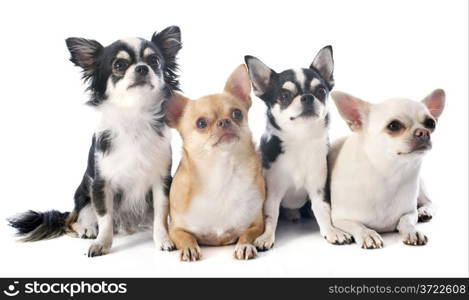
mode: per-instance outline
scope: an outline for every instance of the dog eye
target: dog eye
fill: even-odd
[[[147,62],[150,66],[154,67],[158,67],[159,65],[159,60],[157,56],[155,55],[151,55],[147,57]]]
[[[290,100],[291,96],[291,92],[287,90],[283,90],[280,95],[280,101],[284,103],[286,103]]]
[[[318,99],[323,100],[326,98],[327,92],[325,88],[321,87],[320,87],[316,89],[315,94],[315,95]]]
[[[207,121],[206,119],[201,117],[202,118],[197,119],[196,124],[197,128],[202,129],[206,127],[207,125]]]
[[[393,121],[389,123],[387,127],[390,131],[395,132],[400,130],[404,127],[402,123],[396,120],[393,120]]]
[[[234,109],[232,112],[232,118],[236,120],[241,120],[243,116],[243,115],[240,109]]]
[[[128,64],[124,59],[119,59],[114,62],[113,67],[116,71],[122,71],[126,69]]]
[[[435,129],[436,124],[434,120],[430,118],[428,118],[424,121],[423,125],[428,129]]]

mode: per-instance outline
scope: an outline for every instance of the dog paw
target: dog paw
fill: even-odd
[[[257,255],[257,251],[255,246],[251,244],[237,244],[236,246],[233,254],[236,259],[241,260],[247,260],[255,258]]]
[[[379,234],[376,231],[372,230],[365,230],[359,235],[357,243],[364,249],[373,249],[382,248],[384,244],[383,240]]]
[[[426,245],[428,241],[428,238],[422,233],[418,231],[412,231],[414,232],[410,232],[403,234],[404,240],[403,238],[403,243],[407,245],[415,246],[419,246]]]
[[[338,245],[351,244],[353,241],[353,236],[339,229],[335,228],[331,228],[324,233],[322,233],[322,235],[329,243]]]
[[[71,227],[73,231],[75,237],[77,237],[85,239],[94,239],[96,238],[98,233],[98,229],[97,224],[95,226],[91,225],[87,226],[82,225],[77,222],[71,225]]]
[[[200,247],[196,245],[196,246],[185,247],[181,249],[180,254],[180,260],[188,262],[195,261],[199,260],[201,257],[201,251]]]
[[[161,236],[154,236],[154,243],[156,248],[163,251],[171,251],[175,249],[175,245],[168,235],[160,237]]]
[[[254,246],[260,251],[266,251],[270,249],[274,246],[275,239],[275,235],[269,235],[263,234],[257,238],[254,242]]]
[[[426,207],[422,207],[418,208],[418,221],[421,222],[427,222],[431,220],[433,216],[433,214],[430,208]]]
[[[111,248],[111,244],[109,244],[94,242],[89,248],[88,253],[88,257],[92,257],[104,255],[109,253]]]

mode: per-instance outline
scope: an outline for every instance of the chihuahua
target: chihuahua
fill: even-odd
[[[366,249],[383,248],[383,241],[378,232],[398,231],[404,243],[408,245],[425,245],[429,239],[415,227],[418,220],[425,221],[432,217],[431,202],[420,178],[420,170],[423,156],[432,148],[431,137],[445,104],[445,92],[438,88],[420,102],[400,98],[388,100],[378,104],[372,104],[345,93],[333,91],[332,96],[341,115],[353,132],[351,136],[337,141],[332,147],[330,156],[331,170],[331,191],[332,221],[335,226],[351,234],[359,246]]]
[[[257,252],[253,242],[264,230],[262,210],[265,197],[265,188],[260,159],[256,151],[248,125],[248,111],[251,105],[249,77],[245,66],[241,64],[231,75],[225,85],[224,93],[206,96],[194,101],[176,93],[167,104],[167,118],[169,125],[177,129],[183,140],[182,158],[173,180],[170,192],[170,236],[179,250],[181,261],[198,261],[202,255],[198,244],[211,245],[225,245],[237,242],[233,256],[238,259],[250,259],[255,257]]]
[[[33,241],[60,236],[65,233],[84,238],[96,238],[89,249],[88,256],[92,257],[108,253],[111,248],[114,232],[124,232],[129,233],[153,225],[155,245],[165,251],[174,248],[167,231],[168,213],[168,199],[171,163],[170,129],[165,123],[165,113],[164,104],[174,91],[178,89],[176,55],[181,48],[179,27],[173,26],[154,34],[150,41],[140,38],[134,38],[119,40],[106,47],[94,40],[79,38],[68,38],[66,43],[71,54],[71,61],[82,69],[84,81],[89,82],[88,89],[91,93],[91,100],[87,103],[96,108],[102,115],[92,139],[87,168],[82,180],[75,193],[75,209],[70,213],[61,213],[57,211],[39,212],[29,211],[10,220],[10,224],[18,230],[24,241]]]
[[[332,46],[327,46],[320,50],[309,68],[297,69],[291,69],[277,73],[255,57],[245,56],[255,95],[264,101],[267,107],[267,128],[261,140],[261,151],[263,168],[267,187],[267,197],[264,210],[265,218],[265,231],[254,243],[259,250],[269,250],[274,244],[280,206],[287,208],[290,214],[299,218],[299,210],[310,198],[312,210],[320,227],[320,232],[329,242],[342,244],[351,242],[351,236],[332,226],[330,215],[330,205],[327,201],[327,157],[329,148],[328,125],[329,121],[328,102],[328,94],[334,86]]]

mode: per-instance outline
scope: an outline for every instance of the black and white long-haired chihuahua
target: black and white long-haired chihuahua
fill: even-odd
[[[59,236],[66,233],[83,238],[96,238],[89,249],[88,256],[98,256],[110,252],[114,233],[121,232],[130,233],[150,226],[153,220],[153,235],[156,246],[164,250],[171,250],[174,246],[167,233],[168,201],[168,191],[171,180],[170,172],[171,162],[170,130],[165,124],[165,104],[174,90],[179,90],[177,71],[176,55],[181,48],[180,29],[173,25],[158,33],[154,33],[150,41],[140,38],[132,38],[119,40],[104,48],[98,41],[81,38],[67,38],[66,43],[71,55],[70,61],[82,68],[84,81],[89,83],[88,89],[91,93],[89,104],[95,107],[102,114],[97,129],[93,136],[85,174],[75,193],[75,209],[70,213],[61,213],[57,211],[39,212],[30,211],[12,218],[9,223],[17,229],[23,241],[35,241]]]
[[[265,232],[255,240],[256,247],[261,250],[270,249],[274,243],[280,206],[286,208],[290,218],[296,219],[300,217],[300,209],[310,198],[312,211],[318,223],[321,234],[332,243],[351,243],[351,235],[337,229],[331,224],[330,205],[327,201],[327,158],[329,146],[328,127],[329,117],[327,97],[334,85],[333,72],[334,65],[331,46],[327,46],[320,50],[309,68],[291,69],[278,73],[253,56],[245,57],[255,94],[266,103],[268,120],[266,131],[262,137],[260,146],[263,167],[267,189],[267,198],[264,206]]]

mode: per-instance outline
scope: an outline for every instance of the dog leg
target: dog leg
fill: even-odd
[[[408,245],[418,246],[427,244],[428,238],[424,234],[419,231],[417,231],[415,226],[418,220],[418,215],[417,211],[416,211],[403,215],[398,222],[397,229],[400,234],[402,238],[404,243]]]
[[[418,212],[418,221],[421,222],[426,222],[431,220],[434,214],[434,211],[432,203],[430,199],[429,198],[427,190],[424,183],[422,179],[420,179],[419,186],[419,192],[417,200]]]
[[[259,251],[265,251],[270,249],[273,247],[275,240],[275,233],[278,221],[279,214],[280,210],[280,205],[283,195],[283,193],[276,192],[267,190],[267,198],[264,204],[264,220],[265,230],[254,242],[254,244]]]
[[[256,248],[253,244],[256,238],[262,234],[264,230],[264,223],[263,225],[264,219],[262,212],[257,218],[253,224],[244,232],[240,236],[237,243],[233,254],[236,259],[242,260],[246,260],[254,258],[257,256],[257,252]]]
[[[340,219],[338,220],[334,220],[334,225],[338,228],[344,231],[351,233],[353,237],[359,246],[364,249],[374,249],[383,247],[384,243],[380,235],[375,231],[366,227],[362,223],[354,221]]]
[[[100,256],[109,253],[112,245],[113,235],[113,200],[114,196],[109,184],[100,178],[94,180],[92,187],[92,202],[97,214],[98,224],[98,235],[96,239],[89,248],[88,257]]]
[[[201,250],[199,246],[195,237],[190,233],[180,228],[170,228],[169,233],[170,237],[175,242],[176,248],[180,250],[180,261],[198,261],[201,257]]]
[[[154,243],[157,248],[162,250],[169,251],[173,250],[175,246],[169,237],[168,230],[168,224],[169,202],[168,196],[165,192],[165,188],[162,182],[160,184],[153,186],[152,191],[153,197],[154,213],[153,236]]]
[[[336,228],[332,225],[331,216],[331,207],[329,203],[324,200],[325,195],[323,190],[313,192],[308,194],[311,201],[311,208],[319,226],[320,232],[323,237],[330,243],[339,245],[348,244],[352,243],[352,236],[348,233]]]

